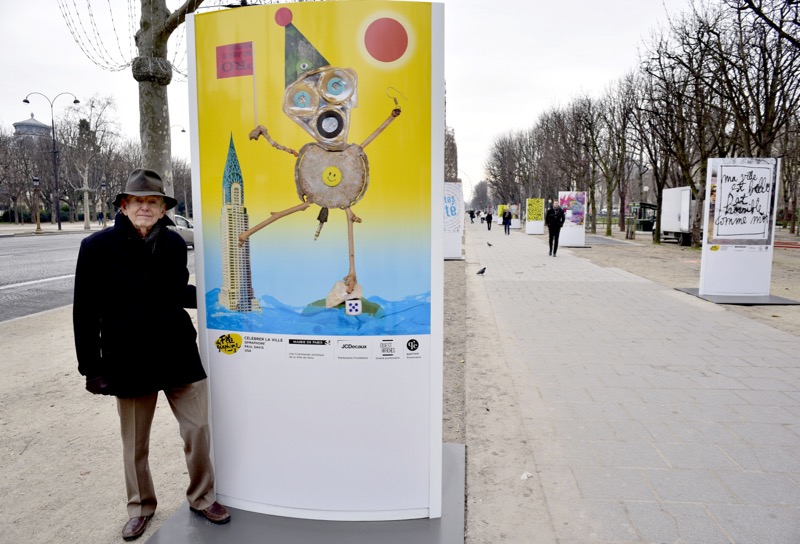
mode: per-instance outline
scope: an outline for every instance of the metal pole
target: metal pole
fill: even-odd
[[[53,161],[55,185],[54,206],[54,212],[56,215],[58,230],[62,230],[60,215],[60,191],[58,171],[58,162],[56,144],[54,124],[53,101],[50,102],[51,112],[51,125],[52,145]]]
[[[52,100],[41,92],[32,92],[27,95],[23,101],[25,103],[29,103],[28,97],[32,95],[38,95],[46,99],[50,105],[51,113],[51,134],[55,185],[56,185],[54,197],[54,210],[57,219],[58,231],[62,230],[60,215],[60,188],[58,172],[58,162],[54,123],[54,111],[53,106],[56,99],[65,94],[73,96],[73,104],[79,104],[80,102],[74,94],[70,92],[63,92],[56,95]]]
[[[36,226],[35,233],[38,234],[42,233],[40,221],[39,200],[40,190],[39,185],[40,181],[38,177],[33,177],[33,181],[35,194],[35,203],[34,205],[36,217]]]

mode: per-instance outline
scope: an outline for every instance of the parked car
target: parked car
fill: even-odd
[[[176,231],[184,240],[189,247],[194,248],[194,238],[193,225],[191,221],[184,217],[179,215],[175,215],[174,220],[175,226],[169,228]]]

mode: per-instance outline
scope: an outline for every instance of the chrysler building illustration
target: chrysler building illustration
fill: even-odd
[[[222,272],[222,284],[219,294],[219,301],[222,306],[235,312],[260,312],[261,308],[252,288],[249,241],[239,246],[239,235],[249,229],[249,217],[244,206],[244,184],[241,169],[234,145],[232,134],[223,175],[223,206],[221,212]]]

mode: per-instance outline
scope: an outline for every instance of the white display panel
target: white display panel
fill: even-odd
[[[526,222],[525,224],[526,234],[532,235],[539,234],[544,234],[545,227],[544,222],[544,198],[529,198],[526,202]]]
[[[708,161],[703,223],[703,240],[699,295],[769,296],[770,292],[777,196],[780,176],[780,160],[772,158],[766,159],[742,158],[723,159],[715,158]]]
[[[464,258],[462,250],[462,243],[465,215],[465,209],[463,195],[463,186],[461,182],[444,182],[444,204],[443,208],[444,220],[444,259],[449,260],[460,260]]]
[[[200,349],[210,380],[212,429],[218,498],[223,504],[256,512],[314,519],[345,520],[390,520],[441,516],[443,245],[443,166],[444,112],[443,5],[430,3],[380,1],[307,3],[260,6],[194,15],[187,19],[192,117],[192,170],[195,219]],[[347,149],[360,148],[370,165],[351,212],[330,205],[330,218],[322,225],[319,195],[325,186],[301,195],[305,173],[331,150],[315,143],[317,131],[333,131],[331,123],[303,124],[309,102],[291,102],[289,68],[299,70],[299,80],[324,74],[293,97],[332,93],[330,112],[341,106],[338,94],[357,74],[358,101],[352,101],[352,112],[342,110],[341,121],[351,122]],[[326,187],[344,187],[354,166],[331,154],[331,166],[320,170]],[[359,276],[355,291],[329,303],[347,269],[348,241]],[[315,48],[310,69],[287,52],[302,41],[305,54]],[[251,138],[255,126],[264,124],[277,147],[265,137]],[[389,35],[404,47],[389,48],[392,59],[380,45]],[[251,226],[276,215],[275,220],[254,233]],[[362,34],[362,49],[351,38]],[[329,176],[333,166],[344,176]]]
[[[559,202],[561,207],[564,211],[566,219],[559,236],[559,247],[585,247],[585,224],[586,202],[586,192],[559,191]]]

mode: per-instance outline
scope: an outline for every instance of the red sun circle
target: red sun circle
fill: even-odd
[[[368,53],[377,60],[383,62],[392,62],[401,58],[408,48],[408,33],[402,24],[395,19],[389,18],[381,18],[372,22],[368,27],[364,36],[364,44]]]

